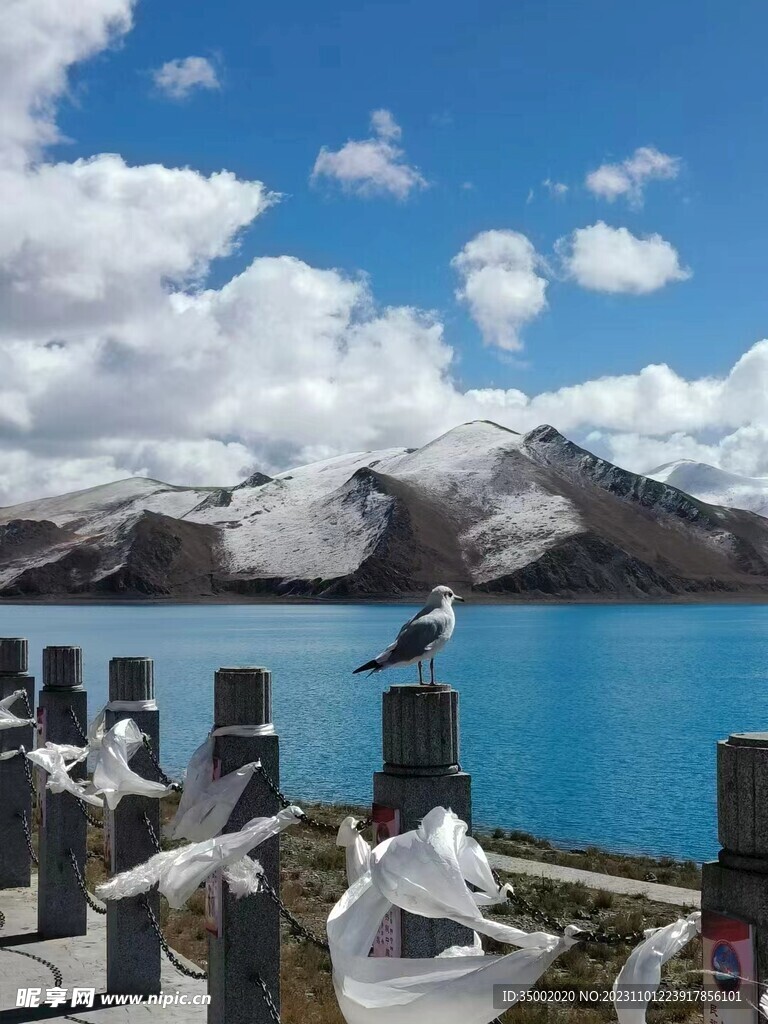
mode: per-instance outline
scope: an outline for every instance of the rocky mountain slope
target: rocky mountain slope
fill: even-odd
[[[753,478],[730,473],[707,464],[688,460],[678,460],[658,467],[649,474],[653,479],[670,484],[706,502],[754,512],[768,518],[768,478]]]
[[[207,597],[218,595],[314,595],[332,597],[387,596],[422,592],[440,581],[466,591],[522,597],[590,597],[633,598],[723,593],[768,594],[768,521],[748,512],[706,504],[670,484],[629,473],[583,450],[546,425],[522,435],[485,421],[462,425],[417,450],[394,449],[342,456],[270,477],[256,474],[235,488],[182,488],[147,479],[134,479],[0,510],[0,596],[8,598],[61,595]]]

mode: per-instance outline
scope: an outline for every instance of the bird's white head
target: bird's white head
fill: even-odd
[[[439,585],[434,588],[429,595],[428,604],[433,607],[438,607],[444,604],[450,606],[455,601],[464,602],[464,598],[455,593],[451,588],[443,585]]]

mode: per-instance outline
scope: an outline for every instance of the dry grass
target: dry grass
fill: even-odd
[[[655,859],[640,855],[627,855],[610,853],[595,847],[567,850],[557,848],[549,842],[517,830],[506,832],[499,828],[490,833],[475,832],[476,836],[485,849],[510,856],[550,863],[611,875],[694,889],[701,889],[701,870],[699,865],[691,861],[678,861],[669,857]]]
[[[283,899],[296,916],[317,934],[324,936],[327,913],[346,888],[343,852],[336,847],[334,833],[299,826],[281,836],[281,878]],[[676,908],[655,904],[644,899],[591,890],[581,885],[502,873],[502,879],[512,881],[516,891],[545,913],[569,923],[623,932],[666,924],[680,915]],[[292,936],[285,926],[283,933],[282,986],[282,1019],[285,1024],[344,1024],[334,996],[329,956],[323,951]],[[538,988],[555,989],[575,985],[609,989],[630,951],[629,946],[577,945],[558,958],[539,983]],[[164,904],[162,926],[173,947],[202,967],[207,967],[207,935],[202,924],[204,895],[198,890],[183,911],[170,911]],[[509,1010],[500,1019],[506,1024],[604,1024],[617,1020],[611,1006],[575,1006],[524,1004]],[[605,870],[605,864],[622,869],[611,872],[633,878],[644,868],[661,879],[670,870],[675,884],[695,885],[694,872],[682,864],[673,870],[666,861],[656,862],[648,858],[625,858],[587,850],[581,855],[591,857],[591,870]],[[665,980],[695,984],[700,980],[701,951],[699,942],[691,944],[665,968]],[[692,1024],[701,1018],[694,1006],[657,1004],[649,1009],[648,1024]],[[548,844],[504,837],[488,842],[483,838],[484,846],[500,849],[499,843],[515,845],[514,856],[529,856],[531,848],[545,854],[552,849]],[[311,816],[336,824],[348,813],[365,816],[360,808],[303,805]],[[509,904],[497,909],[496,918],[532,931],[542,927]],[[86,872],[91,889],[106,876],[101,858],[90,857]],[[101,854],[101,832],[90,828],[88,841],[91,852]],[[172,800],[162,802],[164,818],[170,817],[175,809]],[[487,951],[500,950],[489,940]]]

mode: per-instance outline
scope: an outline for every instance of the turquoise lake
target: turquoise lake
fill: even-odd
[[[437,661],[439,678],[460,690],[462,766],[473,774],[474,824],[518,828],[567,844],[705,859],[716,855],[715,743],[730,733],[768,729],[768,607],[753,605],[494,605],[458,605],[455,638]],[[410,613],[404,605],[120,605],[71,606],[0,605],[0,636],[28,636],[32,671],[39,676],[42,647],[49,644],[82,645],[90,717],[106,702],[109,657],[142,654],[155,658],[156,693],[161,710],[162,760],[168,770],[179,773],[211,725],[214,670],[223,665],[263,665],[273,670],[274,720],[280,736],[283,787],[292,798],[369,803],[372,772],[381,767],[380,694],[389,684],[415,678],[415,668],[385,672],[377,677],[351,676],[351,670],[384,648]]]

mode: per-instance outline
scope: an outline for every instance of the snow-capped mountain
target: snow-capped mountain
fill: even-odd
[[[705,504],[670,484],[629,473],[583,450],[546,425],[522,435],[482,420],[457,427],[421,448],[356,453],[293,469],[272,478],[257,473],[234,488],[184,488],[138,478],[0,510],[0,594],[6,597],[68,595],[172,596],[263,595],[381,596],[422,592],[439,582],[481,592],[533,597],[633,597],[732,592],[768,593],[768,521],[743,511]]]
[[[768,478],[759,478],[736,475],[704,463],[688,460],[679,460],[659,466],[648,474],[653,479],[673,485],[706,502],[751,511],[763,516],[768,516]]]

